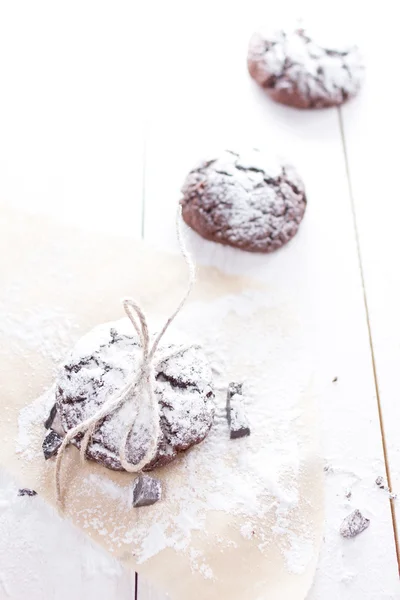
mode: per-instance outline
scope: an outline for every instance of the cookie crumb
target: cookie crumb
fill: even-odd
[[[160,480],[146,475],[139,475],[134,484],[133,491],[133,507],[143,507],[152,505],[161,499],[162,493],[162,486]]]
[[[386,483],[384,477],[380,476],[378,476],[375,481],[375,484],[381,489],[387,492],[390,500],[394,500],[397,498],[397,494],[392,492]]]
[[[358,509],[357,509],[344,519],[344,520],[340,528],[340,533],[343,537],[348,538],[352,538],[358,535],[362,532],[369,527],[370,520],[364,517]]]
[[[30,496],[30,497],[38,495],[37,494],[37,492],[35,490],[27,488],[22,488],[18,490],[18,496]]]

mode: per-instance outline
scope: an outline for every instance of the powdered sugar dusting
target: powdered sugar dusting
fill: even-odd
[[[251,38],[248,55],[248,63],[250,72],[257,82],[272,92],[277,100],[305,108],[338,105],[358,92],[363,78],[363,66],[360,54],[356,47],[342,42],[331,44],[331,35],[324,42],[324,35],[317,37],[318,41],[303,28],[299,27],[294,29],[257,33]],[[321,44],[318,38],[322,38]]]
[[[140,510],[140,519],[135,518],[135,509],[131,508],[132,475],[119,475],[118,482],[106,472],[87,475],[73,492],[84,507],[76,510],[76,520],[83,528],[96,530],[111,551],[134,554],[137,563],[144,563],[167,548],[187,556],[192,569],[207,579],[213,579],[215,574],[205,555],[203,543],[209,529],[208,522],[215,515],[233,525],[232,536],[219,531],[212,538],[220,550],[236,547],[235,534],[244,540],[252,540],[262,554],[278,548],[286,562],[287,570],[301,574],[315,555],[316,545],[309,523],[296,517],[300,502],[299,483],[302,473],[301,442],[295,424],[302,415],[299,402],[308,387],[310,370],[301,338],[290,320],[285,331],[275,318],[258,321],[253,315],[264,314],[269,302],[274,306],[274,301],[261,292],[247,291],[240,295],[226,296],[210,303],[192,302],[180,316],[180,328],[185,331],[185,337],[201,344],[214,371],[216,394],[216,411],[214,425],[205,441],[188,452],[177,462],[156,471],[163,484],[164,492],[162,502]],[[226,413],[226,390],[230,380],[243,381],[243,392],[249,400],[247,406],[252,436],[230,441]],[[38,460],[37,454],[28,450],[40,414],[37,409],[25,412],[20,420],[19,448],[29,460]],[[111,500],[114,513],[105,515],[100,502],[88,502],[98,496]],[[201,322],[224,323],[224,331],[231,332],[223,336],[215,329],[202,327],[198,317],[201,313]],[[240,337],[244,320],[246,324],[246,336]],[[181,336],[171,333],[170,343]],[[132,514],[128,520],[123,515]],[[279,326],[279,336],[275,330]]]
[[[11,347],[17,351],[23,348],[36,351],[45,358],[49,358],[54,363],[60,362],[73,343],[76,336],[77,327],[73,315],[65,313],[61,308],[52,308],[41,306],[35,306],[20,312],[14,311],[11,315],[0,297],[0,310],[2,317],[0,321],[0,333],[10,340]],[[12,290],[6,290],[7,306],[8,308],[13,297],[18,301],[19,297],[18,285]]]
[[[95,598],[99,600],[127,597],[132,587],[131,577],[116,559],[111,557],[102,549],[94,545],[90,539],[64,519],[38,496],[18,496],[18,485],[0,470],[0,596],[2,600],[23,598],[69,600],[73,598]]]
[[[299,574],[303,573],[309,562],[312,559],[314,551],[314,546],[312,540],[306,538],[308,537],[301,536],[291,533],[289,536],[289,545],[288,550],[284,551],[287,567],[289,571],[295,574]]]
[[[79,340],[60,370],[55,387],[55,397],[64,430],[68,430],[94,415],[109,398],[121,391],[141,368],[142,350],[138,338],[129,319],[123,319],[96,327]],[[160,414],[160,433],[156,455],[146,464],[146,469],[162,466],[173,460],[182,451],[205,438],[212,424],[214,414],[213,391],[211,386],[212,372],[203,351],[197,346],[186,346],[171,343],[171,337],[168,346],[161,346],[154,359],[155,380],[153,387]],[[87,455],[112,469],[123,470],[119,456],[120,445],[132,415],[136,413],[136,418],[128,438],[126,448],[127,459],[134,465],[142,459],[149,444],[152,433],[149,429],[149,403],[140,399],[136,393],[128,396],[125,403],[109,415],[96,429],[87,450]]]
[[[182,189],[183,194],[182,203],[183,217],[188,225],[206,238],[225,244],[256,252],[270,252],[279,248],[294,236],[303,217],[306,206],[304,186],[299,176],[291,166],[279,163],[277,159],[255,149],[239,152],[229,150],[203,161],[189,173]]]
[[[16,452],[24,458],[28,460],[39,459],[43,459],[41,448],[42,437],[44,433],[44,423],[54,402],[54,390],[52,389],[46,392],[32,403],[23,408],[19,413],[18,424],[18,435],[16,441]]]
[[[111,480],[93,473],[84,479],[84,484],[94,489],[98,489],[103,494],[127,507],[131,507],[132,503],[132,496],[130,489],[119,485]]]

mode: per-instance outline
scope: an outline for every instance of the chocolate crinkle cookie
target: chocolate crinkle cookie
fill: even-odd
[[[132,380],[140,364],[141,352],[138,339],[129,320],[124,319],[96,327],[79,341],[62,367],[56,382],[56,408],[64,433],[97,412],[102,405]],[[148,471],[167,464],[176,458],[179,453],[202,441],[207,435],[213,423],[215,407],[211,368],[202,350],[197,346],[182,346],[182,351],[179,344],[171,344],[160,347],[160,356],[167,356],[168,352],[178,350],[177,354],[155,365],[154,391],[159,405],[161,434],[159,438],[157,452],[153,460],[144,468]],[[137,407],[138,414],[127,441],[126,456],[130,463],[135,464],[142,459],[150,441],[148,405],[136,397],[129,400],[115,412],[104,418],[94,432],[87,450],[87,457],[111,469],[123,470],[119,457],[119,449],[129,420]],[[73,442],[79,447],[82,436],[77,436]]]
[[[183,218],[188,225],[206,239],[252,252],[268,253],[278,249],[285,244],[296,234],[306,209],[306,196],[303,182],[292,167],[270,158],[258,150],[254,149],[246,153],[240,153],[229,150],[224,151],[221,155],[202,162],[188,174],[182,190],[183,196],[181,200]]]
[[[289,31],[279,31],[268,34],[257,33],[252,36],[248,52],[248,68],[251,75],[261,86],[265,88],[273,99],[284,104],[300,108],[319,108],[340,105],[348,99],[356,95],[362,83],[364,67],[358,47],[340,44],[328,45],[322,38],[321,43],[311,36],[302,27]]]

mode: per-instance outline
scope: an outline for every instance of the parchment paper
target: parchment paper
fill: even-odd
[[[189,545],[182,551],[174,547],[164,548],[143,562],[134,550],[135,524],[142,529],[158,523],[171,508],[167,501],[138,511],[120,503],[102,489],[85,485],[88,479],[99,477],[129,491],[133,476],[112,472],[92,463],[81,466],[74,448],[67,452],[68,473],[65,517],[84,529],[96,541],[170,594],[173,600],[201,599],[284,600],[305,598],[312,581],[322,533],[322,465],[319,457],[310,361],[306,360],[295,310],[285,299],[277,300],[276,290],[265,289],[256,282],[225,275],[212,268],[199,268],[197,283],[185,315],[178,318],[177,325],[184,328],[189,322],[204,339],[213,339],[224,355],[227,379],[264,380],[265,409],[271,416],[271,428],[266,427],[265,438],[293,436],[299,463],[297,482],[298,502],[286,515],[291,535],[307,536],[309,546],[304,568],[298,569],[299,557],[293,556],[295,566],[291,568],[285,548],[289,541],[277,530],[276,507],[263,518],[262,528],[271,532],[263,544],[249,533],[241,516],[213,508],[206,511],[203,529],[191,531]],[[67,347],[92,327],[103,322],[124,317],[119,298],[131,294],[150,312],[166,318],[183,292],[187,279],[186,266],[180,257],[157,252],[140,242],[68,228],[41,218],[23,215],[2,208],[0,215],[0,350],[1,376],[0,461],[24,486],[33,488],[51,504],[55,504],[54,483],[54,462],[39,459],[43,426],[38,425],[31,455],[18,451],[20,409],[30,405],[52,385],[57,365]],[[156,473],[163,480],[166,495],[177,486],[184,486],[185,457]],[[226,299],[243,298],[246,309],[221,311]],[[277,412],[285,405],[287,395],[291,395],[287,419],[274,420],[274,405]],[[305,383],[293,391],[299,372],[303,372]],[[199,491],[205,478],[211,475],[197,472]],[[195,451],[199,462],[206,451],[200,445]],[[108,523],[117,524],[121,535],[107,527]],[[244,454],[252,441],[251,435],[243,446]],[[281,476],[289,480],[293,476],[290,469]],[[206,569],[196,568],[196,555]],[[93,514],[105,527],[97,527]],[[253,415],[254,436],[258,428]],[[187,489],[188,498],[197,491]],[[231,466],[240,473],[240,464]],[[287,552],[296,553],[296,545]]]

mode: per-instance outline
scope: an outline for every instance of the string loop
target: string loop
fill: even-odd
[[[85,461],[88,446],[97,427],[102,420],[113,413],[131,399],[133,410],[129,420],[126,424],[119,449],[119,457],[122,467],[130,473],[138,473],[153,460],[157,452],[158,441],[161,434],[160,425],[159,405],[154,391],[155,379],[155,369],[160,363],[186,349],[181,347],[165,354],[157,360],[155,356],[161,340],[172,322],[181,310],[192,290],[195,280],[195,266],[184,242],[181,229],[181,206],[177,210],[176,226],[177,237],[181,253],[188,267],[189,277],[186,291],[178,305],[155,338],[152,344],[146,315],[138,303],[133,298],[124,298],[123,303],[124,309],[138,336],[142,354],[140,364],[131,381],[127,384],[106,402],[100,408],[96,413],[67,432],[57,454],[55,469],[55,477],[57,501],[62,506],[61,468],[63,456],[67,446],[76,436],[83,434],[80,447],[81,462]],[[132,464],[127,458],[126,454],[127,442],[138,415],[139,409],[139,403],[147,403],[149,418],[148,428],[151,433],[150,442],[144,455],[139,462]]]

